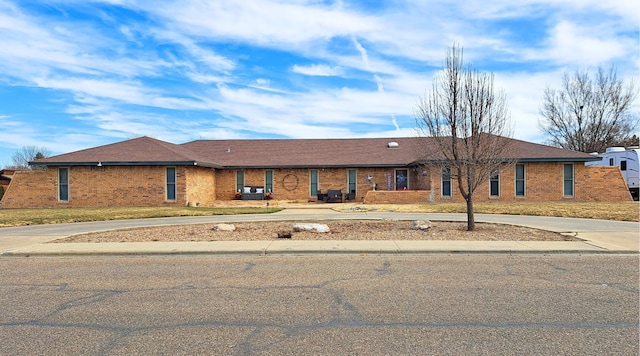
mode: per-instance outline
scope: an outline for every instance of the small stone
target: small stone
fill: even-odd
[[[277,238],[289,238],[289,240],[292,236],[292,233],[287,231],[280,231],[282,232],[278,232],[277,236],[279,237]]]
[[[296,223],[298,224],[293,224],[292,228],[294,232],[307,231],[311,231],[321,233],[328,233],[330,232],[330,228],[325,224],[309,223]]]
[[[431,227],[431,222],[429,221],[417,220],[413,222],[413,225],[412,229],[415,230],[429,230]]]
[[[215,231],[235,231],[236,228],[235,225],[231,224],[217,224],[213,226],[212,230]]]

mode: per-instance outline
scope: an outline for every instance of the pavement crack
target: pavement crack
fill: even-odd
[[[381,267],[374,270],[379,274],[377,275],[386,275],[394,273],[392,272],[394,271],[390,269],[391,265],[391,263],[387,260],[388,261],[384,261]]]

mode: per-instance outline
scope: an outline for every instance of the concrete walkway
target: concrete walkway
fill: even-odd
[[[297,240],[181,242],[105,243],[47,243],[54,240],[77,234],[116,229],[166,225],[261,221],[315,220],[336,219],[383,219],[449,221],[466,221],[466,214],[375,212],[337,212],[331,209],[287,208],[277,213],[271,214],[160,218],[42,225],[20,227],[0,228],[0,256],[48,256],[93,255],[214,254],[225,255],[241,254],[258,255],[291,254],[404,254],[427,253],[523,253],[638,254],[640,250],[640,224],[636,222],[626,222],[603,220],[509,215],[476,214],[476,221],[516,225],[570,234],[584,240],[577,242],[489,241],[406,241],[402,240],[374,241],[301,241]]]

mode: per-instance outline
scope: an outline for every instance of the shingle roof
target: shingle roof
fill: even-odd
[[[433,141],[427,138],[410,137],[394,138],[326,139],[198,140],[179,145],[147,137],[141,137],[135,139],[37,160],[33,165],[92,165],[100,163],[104,165],[165,165],[169,164],[182,165],[200,165],[224,168],[290,168],[313,167],[365,167],[406,166],[425,160],[438,160],[437,155],[426,157],[424,152],[436,152],[433,148]],[[516,158],[520,161],[587,161],[595,159],[589,154],[517,140],[511,140],[510,158]],[[397,143],[397,148],[391,148],[387,145],[391,142]]]
[[[511,139],[510,149],[509,150],[510,154],[508,158],[515,158],[522,162],[545,161],[579,161],[583,162],[595,160],[593,156],[586,153],[539,144],[529,142],[515,139]]]
[[[121,165],[160,164],[164,163],[181,164],[193,164],[197,163],[197,155],[189,151],[184,147],[145,136],[125,141],[87,149],[51,157],[40,159],[31,163],[34,165],[96,165],[99,163],[103,165]]]
[[[191,151],[196,152],[213,160],[222,166],[231,168],[236,167],[271,167],[275,168],[286,167],[290,168],[299,167],[340,167],[408,165],[416,161],[419,154],[419,141],[414,138],[368,138],[366,139],[289,139],[267,140],[202,140],[190,142],[182,145]],[[388,142],[398,142],[398,148],[387,148]]]

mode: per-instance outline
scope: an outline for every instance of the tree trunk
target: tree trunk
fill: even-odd
[[[472,196],[473,195],[469,194],[466,200],[467,210],[467,230],[470,231],[474,231],[475,229],[474,209],[473,206]]]

